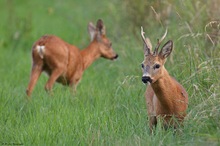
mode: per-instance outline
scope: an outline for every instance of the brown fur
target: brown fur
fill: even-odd
[[[35,85],[40,75],[44,71],[49,75],[49,79],[46,84],[44,88],[48,91],[52,90],[53,83],[58,82],[64,85],[74,86],[74,90],[75,89],[82,76],[85,69],[89,67],[94,61],[100,57],[102,57],[113,60],[117,58],[118,56],[111,47],[111,43],[105,34],[105,28],[103,24],[102,20],[98,20],[95,28],[91,22],[88,27],[91,38],[91,42],[88,47],[83,50],[78,49],[76,46],[69,44],[58,37],[53,35],[48,35],[42,36],[39,40],[35,42],[32,48],[32,57],[33,63],[31,72],[30,81],[26,91],[27,95],[30,96]],[[39,46],[44,46],[44,50],[40,49],[40,52],[38,49]]]
[[[164,127],[168,127],[172,124],[175,128],[180,124],[181,124],[184,119],[186,115],[186,111],[188,104],[188,96],[184,88],[174,79],[166,72],[166,74],[155,82],[147,86],[146,92],[145,97],[146,95],[146,99],[148,114],[150,119],[150,123],[149,123],[151,131],[152,131],[153,127],[156,126],[157,122],[157,118],[161,117],[164,122]],[[177,120],[178,122],[174,121]]]
[[[146,96],[147,109],[149,118],[149,124],[151,133],[153,129],[157,124],[158,118],[162,119],[164,127],[168,127],[172,126],[176,127],[183,122],[185,115],[186,117],[186,112],[188,105],[188,97],[187,93],[181,84],[177,82],[174,78],[170,76],[164,66],[166,59],[172,51],[173,46],[173,42],[169,41],[164,45],[159,53],[158,53],[156,49],[155,53],[151,53],[151,48],[148,46],[152,46],[148,40],[145,43],[145,53],[144,51],[145,56],[144,60],[142,64],[143,74],[142,81],[145,83],[150,83],[147,87],[145,96]],[[144,36],[144,32],[142,31],[143,40],[145,40]]]

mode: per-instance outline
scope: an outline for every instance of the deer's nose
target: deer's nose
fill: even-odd
[[[142,78],[142,82],[145,83],[150,82],[151,84],[152,80],[149,76],[143,76]]]
[[[118,54],[117,54],[111,59],[114,60],[118,58]]]
[[[117,55],[113,58],[116,59],[118,58],[118,54],[115,54]]]

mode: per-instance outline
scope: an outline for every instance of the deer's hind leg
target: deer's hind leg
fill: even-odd
[[[36,63],[33,63],[31,72],[30,79],[28,86],[26,90],[26,94],[29,96],[31,96],[32,90],[33,92],[34,86],[35,86],[38,79],[42,72],[43,65],[43,61],[42,60],[38,60],[40,61]]]
[[[63,70],[65,69],[62,68],[57,68],[52,71],[50,76],[45,86],[45,90],[50,92],[53,86],[53,85],[59,77],[63,74]]]

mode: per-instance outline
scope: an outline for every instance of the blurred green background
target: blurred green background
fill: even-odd
[[[66,0],[53,0],[49,1],[41,0],[36,1],[22,0],[0,0],[0,7],[0,118],[0,144],[5,145],[21,144],[26,145],[188,145],[219,145],[220,137],[220,90],[219,86],[220,54],[220,17],[219,0],[176,0],[126,0],[122,1]],[[86,70],[78,87],[76,96],[71,94],[68,87],[64,87],[59,84],[55,84],[53,90],[53,96],[48,95],[43,89],[48,77],[42,74],[33,92],[32,101],[26,101],[25,90],[28,84],[31,66],[31,48],[33,43],[44,34],[55,34],[67,42],[75,45],[82,49],[88,45],[90,40],[87,30],[88,22],[96,23],[99,18],[103,19],[108,36],[113,43],[113,48],[119,55],[119,60],[112,62],[101,58],[95,62]],[[159,125],[153,136],[149,134],[147,113],[144,94],[146,86],[141,83],[142,72],[140,64],[143,60],[143,45],[140,36],[140,26],[143,26],[147,36],[151,39],[152,44],[156,44],[156,40],[161,37],[167,27],[169,32],[165,40],[174,40],[174,51],[167,61],[166,67],[170,74],[176,78],[186,89],[189,95],[189,104],[188,113],[183,127],[180,128],[181,134],[173,134],[172,129],[165,131]]]

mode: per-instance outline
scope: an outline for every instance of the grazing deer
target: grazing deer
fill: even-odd
[[[72,86],[76,91],[76,87],[80,80],[84,72],[94,61],[100,57],[103,57],[112,60],[117,59],[118,55],[113,51],[111,41],[107,38],[105,28],[103,22],[100,18],[97,22],[96,27],[90,22],[88,25],[88,30],[90,35],[91,41],[87,48],[80,50],[75,46],[69,44],[58,37],[53,35],[48,35],[42,36],[39,40],[35,42],[32,48],[32,58],[33,62],[32,67],[29,84],[26,91],[26,95],[30,96],[37,81],[42,72],[45,71],[49,75],[49,79],[45,86],[45,91],[50,91],[54,83],[58,82],[64,85]]]
[[[142,68],[143,72],[142,81],[144,84],[149,83],[146,90],[146,99],[149,121],[150,131],[152,132],[153,128],[156,127],[158,118],[162,119],[164,127],[166,128],[172,125],[175,129],[183,120],[186,115],[186,110],[188,106],[188,97],[187,93],[181,84],[177,82],[174,78],[170,76],[168,72],[164,66],[166,59],[172,51],[173,46],[173,42],[170,40],[164,45],[159,53],[158,52],[161,43],[166,36],[167,30],[163,36],[158,42],[154,52],[152,52],[152,46],[149,38],[145,38],[143,29],[141,26],[141,34],[144,44],[144,60],[142,64]]]

